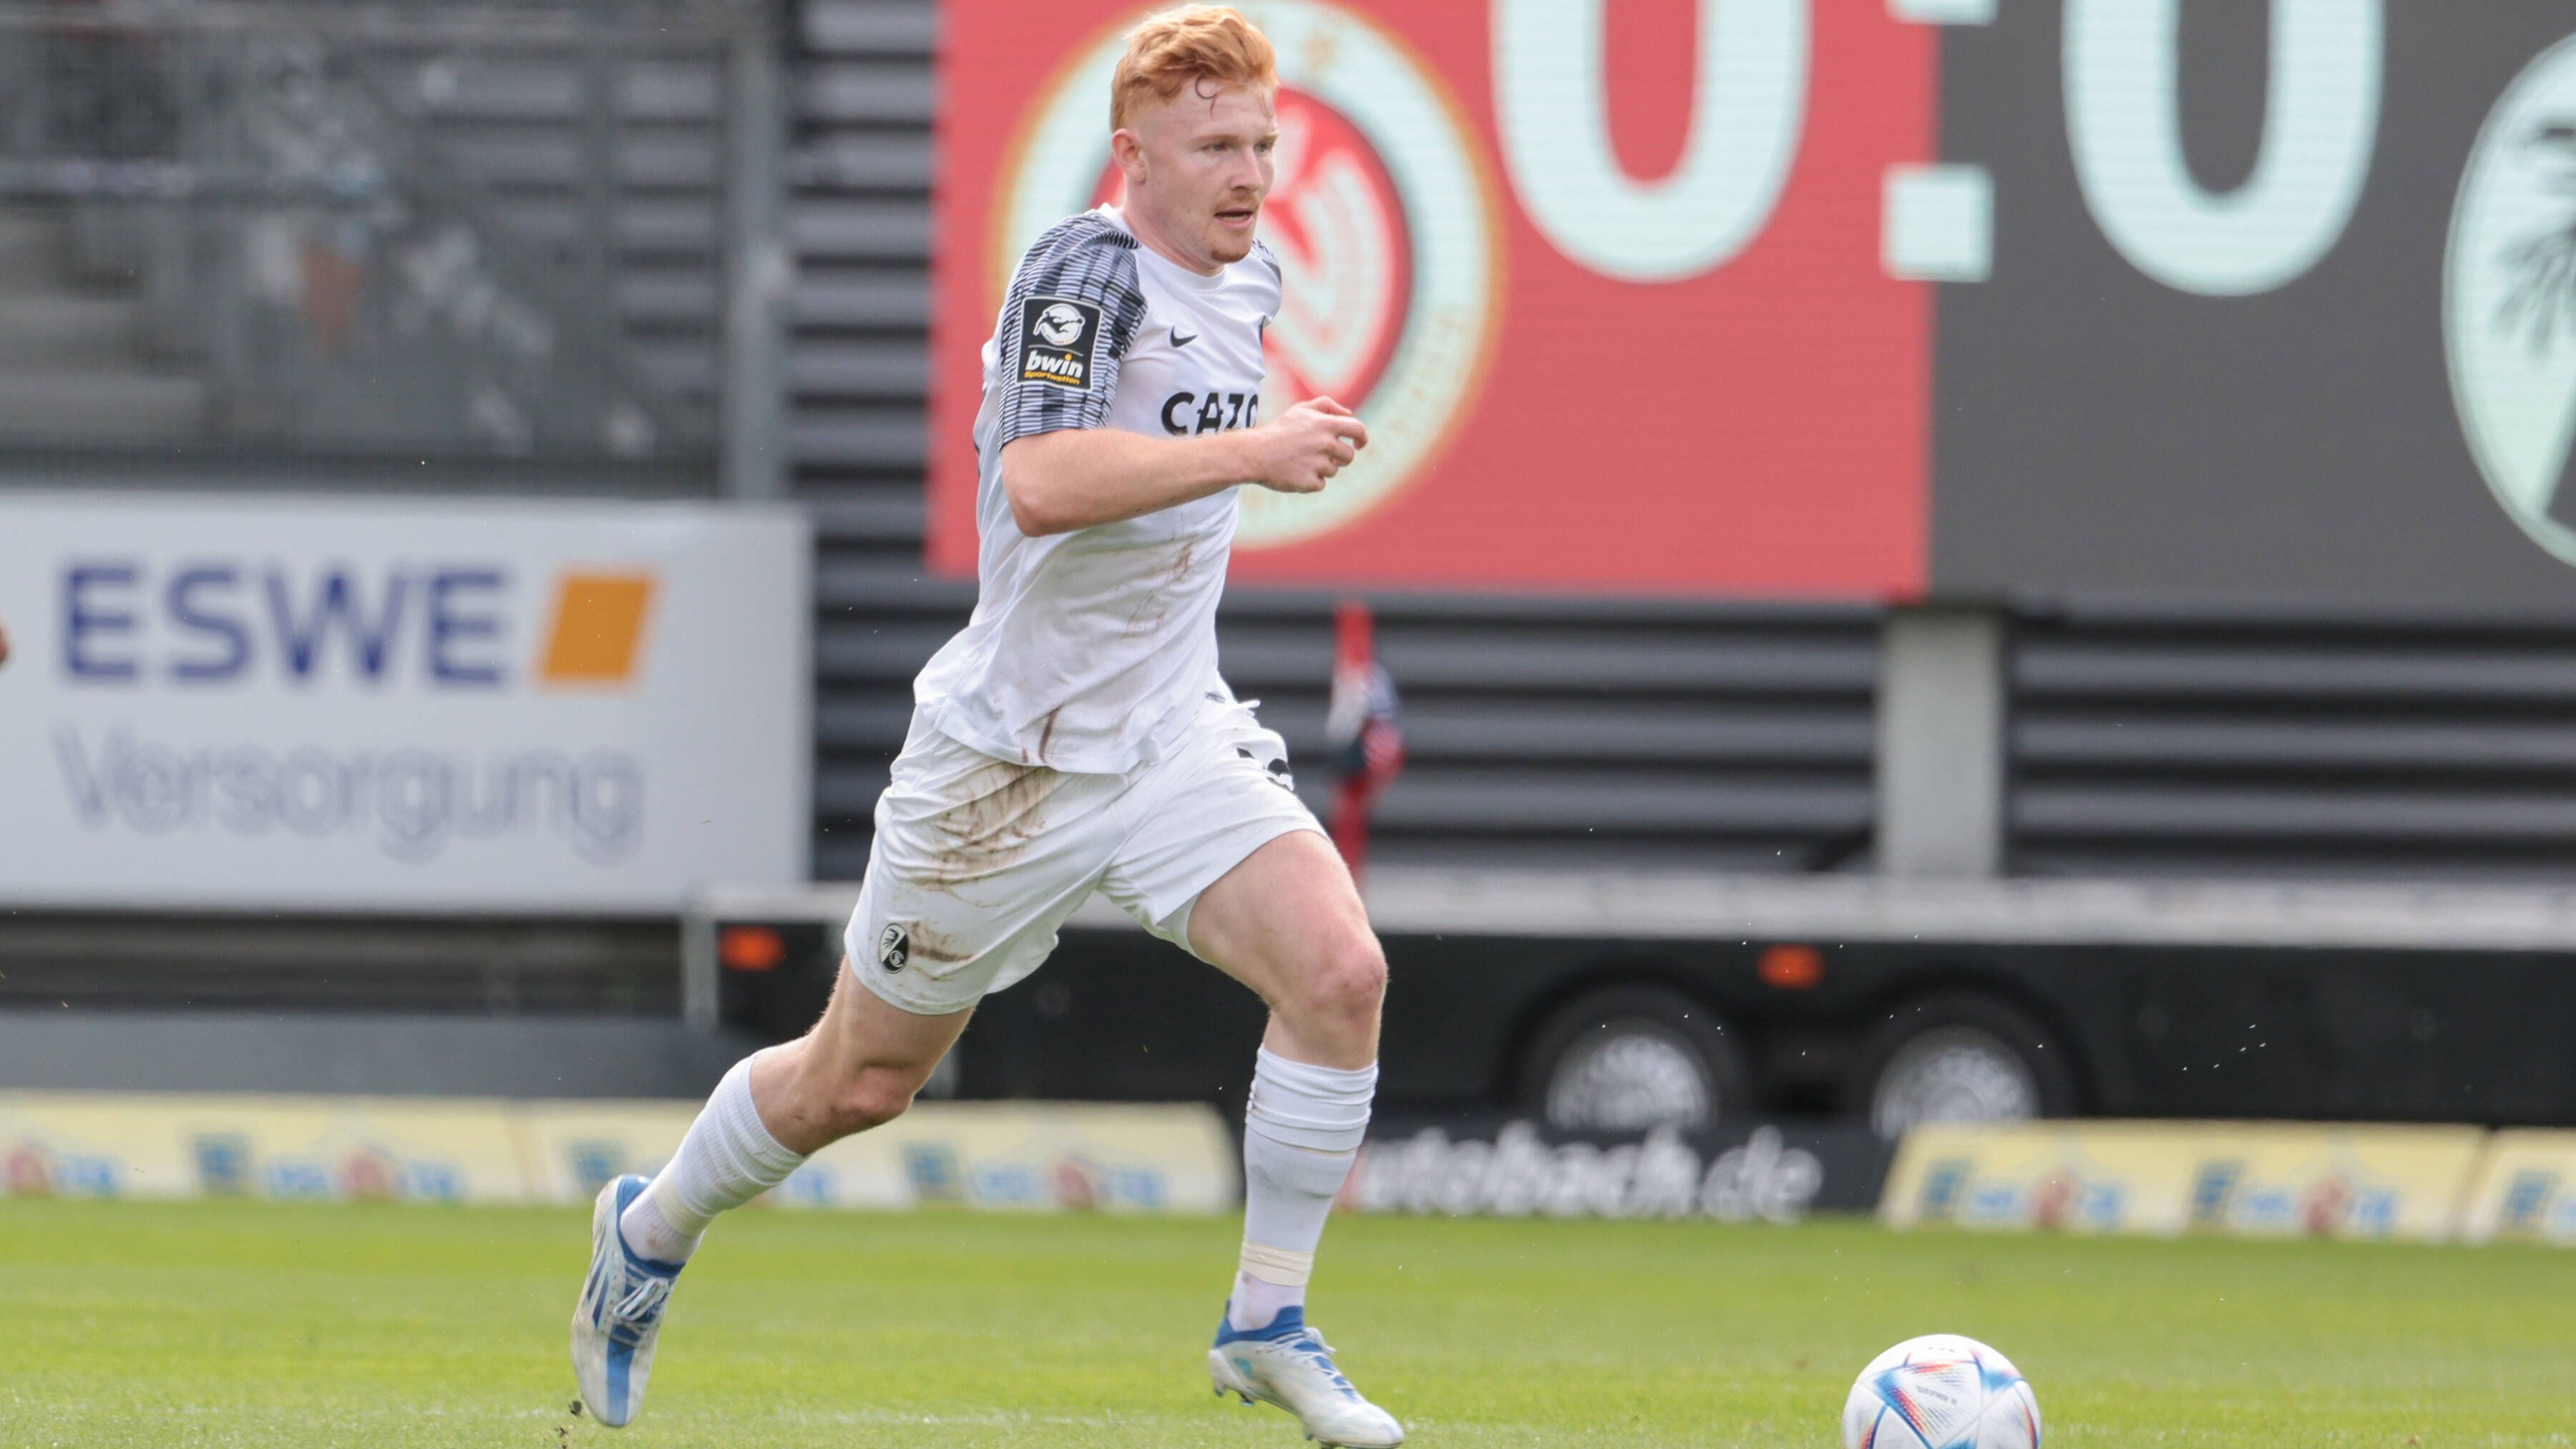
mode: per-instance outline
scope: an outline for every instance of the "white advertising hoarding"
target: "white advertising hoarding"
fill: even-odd
[[[810,527],[798,513],[666,504],[0,493],[0,612],[13,652],[0,674],[0,904],[146,908],[670,912],[710,880],[791,883],[805,878],[810,830]]]

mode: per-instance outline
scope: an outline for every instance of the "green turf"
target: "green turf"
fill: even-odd
[[[678,1293],[645,1417],[620,1435],[571,1417],[563,1329],[586,1255],[586,1213],[224,1203],[153,1205],[0,1200],[0,1444],[334,1446],[489,1445],[1176,1446],[1302,1446],[1283,1415],[1215,1401],[1199,1365],[1233,1253],[1232,1222],[748,1213],[723,1223]],[[1888,1342],[1936,1329],[1987,1338],[2033,1378],[2055,1445],[2565,1445],[2576,1441],[2576,1254],[2535,1250],[1888,1235],[1859,1222],[1764,1230],[1696,1225],[1341,1219],[1328,1240],[1315,1305],[1354,1376],[1431,1446],[1830,1446],[1849,1377]]]

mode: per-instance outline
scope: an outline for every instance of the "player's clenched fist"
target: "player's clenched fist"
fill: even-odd
[[[1252,481],[1282,493],[1317,493],[1367,445],[1368,427],[1347,408],[1327,396],[1300,401],[1280,416],[1253,430],[1262,446],[1256,456],[1262,466]]]

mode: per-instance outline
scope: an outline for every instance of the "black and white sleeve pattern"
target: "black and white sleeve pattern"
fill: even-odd
[[[1117,388],[1123,356],[1143,320],[1146,305],[1138,272],[1135,240],[1117,225],[1087,212],[1052,227],[1022,258],[1000,317],[997,344],[1001,389],[995,447],[1024,436],[1104,426]]]
[[[1270,317],[1275,317],[1279,310],[1284,290],[1284,272],[1278,257],[1265,242],[1255,238],[1252,244],[1251,258],[1265,269],[1270,285],[1270,293],[1265,303],[1265,310]]]

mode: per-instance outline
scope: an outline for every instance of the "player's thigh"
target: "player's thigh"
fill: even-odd
[[[941,1014],[922,1014],[901,1008],[863,985],[846,959],[822,1017],[809,1035],[810,1049],[817,1055],[817,1066],[830,1076],[845,1077],[866,1067],[884,1068],[909,1078],[913,1090],[926,1080],[958,1038],[972,1014],[972,1007]]]
[[[966,1026],[972,1007],[941,1015],[921,1015],[901,1009],[859,983],[845,960],[824,1014],[803,1038],[752,1057],[752,1090],[765,1124],[780,1143],[795,1152],[809,1154],[839,1138],[878,1125],[903,1113]]]
[[[1242,706],[1220,698],[1200,710],[1183,748],[1159,764],[1126,806],[1132,826],[1100,884],[1103,893],[1159,936],[1175,941],[1251,987],[1273,1007],[1268,1044],[1298,1060],[1356,1068],[1374,1060],[1385,964],[1352,880],[1313,816],[1295,795],[1282,743]]]
[[[1374,1009],[1373,995],[1383,980],[1383,964],[1364,906],[1345,864],[1324,835],[1309,830],[1279,834],[1239,861],[1196,897],[1185,923],[1190,946],[1198,955],[1240,980],[1279,1009],[1310,1005],[1319,1011]]]

